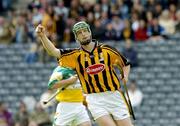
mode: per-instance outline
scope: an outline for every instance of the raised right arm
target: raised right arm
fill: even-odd
[[[48,38],[45,33],[45,29],[44,26],[43,26],[40,24],[39,24],[36,29],[35,31],[37,35],[41,41],[43,45],[43,46],[49,55],[56,57],[56,58],[60,58],[61,54],[59,49],[56,48],[53,44]]]

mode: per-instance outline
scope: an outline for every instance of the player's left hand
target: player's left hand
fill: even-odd
[[[122,83],[127,83],[128,79],[125,75],[124,78],[121,73],[120,75],[120,79],[124,82]]]
[[[123,83],[126,84],[128,80],[128,79],[124,77],[125,78],[122,78]]]

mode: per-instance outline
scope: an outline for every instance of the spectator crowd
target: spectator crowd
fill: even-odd
[[[53,41],[56,46],[60,46],[66,42],[71,42],[75,41],[71,29],[73,24],[79,20],[83,20],[90,24],[93,34],[93,38],[103,41],[112,40],[118,41],[130,39],[136,41],[144,41],[150,38],[157,38],[157,39],[169,36],[176,33],[180,31],[179,25],[180,17],[179,5],[178,0],[33,0],[27,4],[25,9],[18,8],[14,8],[8,9],[5,16],[0,16],[0,36],[1,42],[7,43],[11,43],[13,42],[18,43],[35,42],[36,38],[34,32],[35,27],[40,23],[46,27],[48,37]]]
[[[161,40],[165,38],[166,39],[174,34],[179,33],[180,29],[180,13],[178,0],[30,0],[23,2],[20,0],[15,0],[20,4],[18,7],[14,8],[10,6],[12,1],[10,0],[0,0],[0,10],[2,10],[0,13],[0,44],[3,43],[7,44],[16,43],[30,43],[30,48],[25,57],[25,61],[28,63],[32,63],[38,61],[45,62],[50,60],[50,59],[45,52],[42,46],[37,39],[34,31],[37,25],[41,23],[46,29],[47,35],[56,47],[62,47],[67,44],[75,41],[72,31],[72,27],[75,22],[82,20],[86,21],[91,27],[94,38],[103,42],[112,40],[116,42],[125,41],[140,42],[144,42],[149,39],[157,41]]]

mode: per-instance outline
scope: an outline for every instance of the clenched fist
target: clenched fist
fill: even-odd
[[[36,28],[35,33],[36,31],[37,36],[39,36],[39,37],[45,34],[45,30],[44,25],[43,27],[40,23]]]

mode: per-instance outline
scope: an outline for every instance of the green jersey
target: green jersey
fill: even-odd
[[[54,69],[52,74],[49,80],[48,84],[48,88],[51,88],[57,81],[61,81],[62,80],[67,79],[76,74],[74,70],[70,68],[65,67],[61,67],[59,66]]]

